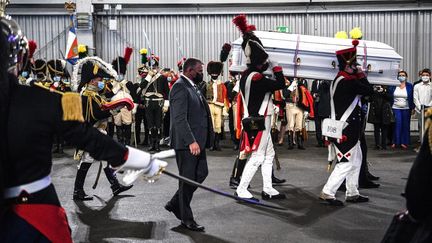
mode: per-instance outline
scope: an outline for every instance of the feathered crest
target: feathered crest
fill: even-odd
[[[141,64],[146,64],[148,61],[147,55],[148,51],[146,48],[142,48],[140,51],[141,59]]]
[[[126,64],[128,64],[130,60],[131,54],[132,56],[133,49],[130,47],[126,47],[124,53],[124,57]]]
[[[231,49],[231,45],[229,43],[225,43],[222,47],[222,49],[220,55],[220,60],[221,62],[225,62],[227,59],[229,55]]]
[[[37,44],[34,40],[30,40],[28,43],[29,49],[29,53],[28,57],[29,59],[33,58],[33,56],[37,48]]]
[[[361,29],[358,27],[353,28],[350,32],[350,36],[352,40],[353,39],[361,40],[363,36]]]
[[[246,15],[242,14],[235,17],[232,22],[236,25],[243,35],[247,33],[248,32],[255,31],[256,29],[255,25],[248,25],[246,17]]]
[[[344,31],[340,31],[335,34],[335,38],[340,39],[348,39],[348,34]]]

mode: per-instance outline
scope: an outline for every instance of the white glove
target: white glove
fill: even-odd
[[[122,180],[127,184],[131,184],[135,180],[142,174],[146,179],[155,181],[161,172],[168,164],[167,162],[157,159],[153,159],[149,153],[127,146],[129,153],[128,158],[124,164],[116,170],[126,170],[126,174]]]
[[[227,110],[224,106],[223,110],[222,114],[223,112],[223,117],[229,117],[229,115]]]
[[[165,100],[164,102],[163,109],[163,113],[166,113],[168,111],[169,107],[169,100]]]

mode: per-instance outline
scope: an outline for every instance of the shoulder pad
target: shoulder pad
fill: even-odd
[[[254,74],[254,76],[252,77],[252,81],[257,81],[261,80],[264,76],[260,73],[258,73]]]

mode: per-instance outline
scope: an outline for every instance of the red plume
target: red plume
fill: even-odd
[[[29,54],[28,58],[30,59],[34,57],[33,56],[35,52],[37,47],[37,43],[33,40],[30,40],[28,44],[29,46]]]
[[[133,49],[129,47],[126,47],[125,50],[124,54],[124,58],[127,64],[128,63],[129,63],[131,55],[132,55]]]
[[[232,21],[238,28],[242,33],[243,34],[245,34],[248,30],[248,26],[246,18],[247,17],[243,14],[235,17]]]
[[[256,30],[256,26],[254,25],[248,25],[247,28],[247,32],[254,31]]]
[[[359,45],[359,41],[356,39],[352,41],[352,43],[354,46],[355,47]]]

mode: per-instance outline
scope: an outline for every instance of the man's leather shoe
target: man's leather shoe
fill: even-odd
[[[181,220],[181,215],[177,208],[175,208],[169,201],[164,207],[166,210],[172,213],[176,216],[177,219]]]
[[[325,201],[328,205],[333,206],[344,206],[343,202],[339,200],[335,199],[325,199],[320,197],[319,199]]]
[[[261,196],[262,194],[262,199],[265,200],[269,200],[284,199],[287,197],[285,196],[287,195],[283,194],[280,193],[276,195],[272,195],[265,193],[267,192],[262,191]]]
[[[380,187],[380,184],[376,183],[375,183],[372,181],[367,181],[363,183],[359,183],[359,188],[367,189],[376,188]]]
[[[181,224],[184,227],[190,230],[194,231],[203,232],[205,231],[205,227],[198,224],[195,221],[187,222],[182,221]]]
[[[286,182],[286,180],[285,179],[281,179],[277,178],[274,176],[272,176],[272,183],[275,184],[281,184]]]
[[[355,195],[357,196],[353,196],[347,197],[345,201],[348,202],[353,203],[357,203],[368,202],[369,200],[369,198],[365,196],[359,195]]]
[[[375,181],[380,179],[380,177],[375,176],[368,172],[367,174],[367,178],[372,181]]]

